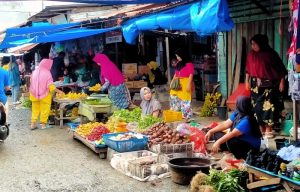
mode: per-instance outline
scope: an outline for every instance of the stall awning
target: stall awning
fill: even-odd
[[[21,54],[25,52],[27,52],[36,47],[38,44],[25,44],[27,45],[23,45],[16,47],[11,48],[7,50],[9,53]]]
[[[0,49],[13,47],[25,44],[32,43],[43,43],[54,42],[63,41],[85,37],[103,33],[115,30],[121,28],[118,26],[116,27],[107,28],[101,29],[95,29],[79,28],[71,29],[63,31],[47,33],[46,32],[37,34],[33,36],[31,35],[25,35],[21,36],[24,38],[13,41],[7,41],[3,43],[0,45]]]
[[[72,2],[79,3],[91,3],[95,4],[110,5],[114,5],[131,4],[140,4],[157,3],[168,3],[175,2],[188,1],[186,0],[117,0],[119,1],[113,0],[51,0],[54,1]]]
[[[37,37],[38,36],[47,35],[63,31],[70,29],[74,27],[80,27],[80,23],[70,23],[70,24],[50,25],[41,25],[29,27],[15,28],[7,28],[5,36],[0,46],[0,49],[13,47],[16,45],[11,45],[10,43],[15,41],[19,41]]]
[[[203,1],[191,4],[184,5],[168,10],[162,12],[136,18],[128,21],[124,23],[122,28],[124,37],[127,43],[134,44],[136,38],[141,31],[162,29],[173,30],[180,30],[185,31],[196,32],[199,36],[203,36],[210,35],[217,32],[229,31],[233,28],[234,24],[229,15],[228,5],[226,0],[201,0]]]

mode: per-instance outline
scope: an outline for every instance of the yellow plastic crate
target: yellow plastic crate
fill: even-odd
[[[182,112],[175,111],[169,110],[164,110],[163,113],[163,119],[165,122],[169,122],[180,121],[182,120]]]

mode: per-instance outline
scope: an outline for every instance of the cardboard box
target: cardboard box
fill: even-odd
[[[133,81],[127,81],[126,83],[125,81],[125,86],[128,88],[134,88],[134,84]]]
[[[150,70],[148,66],[146,65],[140,65],[142,66],[138,66],[138,74],[140,75],[147,74],[149,71]]]
[[[137,63],[125,63],[123,64],[122,65],[122,73],[125,75],[132,74],[136,74],[138,73],[137,68]]]
[[[143,81],[134,81],[133,84],[134,88],[140,88],[147,87],[147,85],[148,87],[147,82]]]

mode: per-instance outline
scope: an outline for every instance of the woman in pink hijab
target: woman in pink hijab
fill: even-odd
[[[53,60],[49,59],[43,59],[40,63],[38,67],[33,73],[31,77],[30,92],[30,99],[32,102],[32,109],[31,128],[32,130],[37,128],[36,122],[37,123],[39,117],[40,117],[41,129],[43,129],[47,128],[47,124],[52,100],[52,93],[55,91],[59,93],[63,92],[57,89],[56,88],[53,83],[53,79],[50,71],[53,63]]]
[[[104,54],[96,54],[94,58],[93,57],[93,61],[97,63],[101,68],[100,80],[101,80],[102,87],[100,91],[104,91],[108,89],[108,93],[110,98],[115,106],[121,109],[125,109],[129,107],[129,102],[130,100],[127,88],[126,87],[124,82],[125,82],[124,78],[122,74],[115,64]]]

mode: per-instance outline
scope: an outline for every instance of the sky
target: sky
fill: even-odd
[[[0,31],[4,31],[7,28],[13,27],[19,24],[26,22],[28,18],[42,10],[42,7],[44,7],[52,5],[60,5],[67,4],[69,3],[61,2],[41,1],[35,0],[37,1],[12,1],[14,2],[8,1],[3,1],[1,2],[0,11]]]

